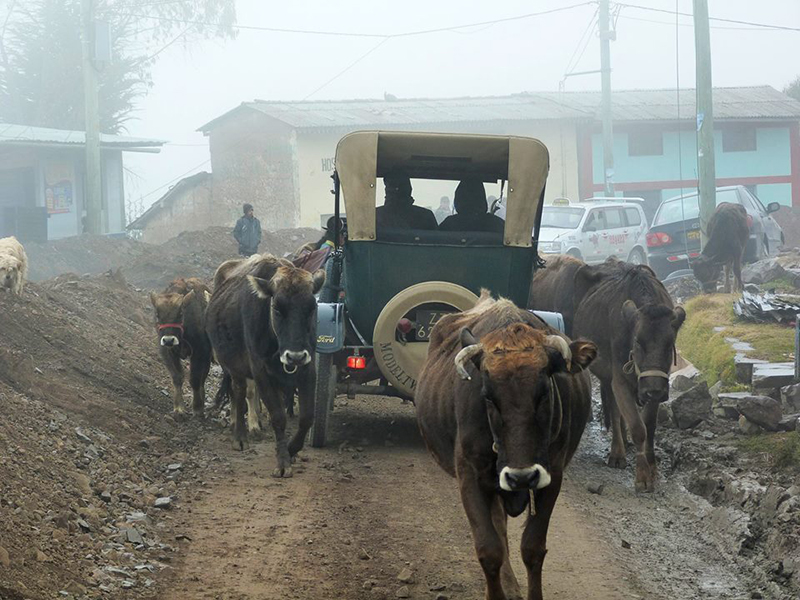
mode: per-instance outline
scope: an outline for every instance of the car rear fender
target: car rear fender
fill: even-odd
[[[317,323],[316,352],[322,354],[331,354],[339,351],[344,347],[345,331],[344,304],[340,303],[319,303],[317,313]]]

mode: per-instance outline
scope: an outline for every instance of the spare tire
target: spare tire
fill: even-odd
[[[473,307],[478,302],[478,297],[468,289],[453,283],[440,281],[432,281],[418,284],[405,289],[393,297],[385,306],[377,318],[373,333],[374,356],[382,373],[391,384],[403,393],[413,397],[419,373],[428,351],[428,342],[412,342],[402,343],[396,339],[397,323],[407,314],[416,308],[426,304],[442,304],[452,307],[456,313]]]

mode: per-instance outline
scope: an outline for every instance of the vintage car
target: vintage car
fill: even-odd
[[[473,307],[482,287],[526,307],[532,275],[538,261],[535,233],[540,225],[549,160],[547,148],[537,139],[514,136],[366,131],[350,133],[340,140],[336,151],[334,181],[334,214],[340,217],[346,204],[347,239],[326,263],[327,279],[319,298],[317,338],[317,373],[315,419],[311,445],[318,447],[325,445],[329,416],[336,394],[373,394],[413,399],[418,374],[426,355],[431,328],[441,316]],[[377,227],[376,222],[377,192],[381,177],[400,168],[412,181],[435,180],[456,183],[469,178],[507,190],[504,232],[446,231]],[[542,314],[552,325],[559,326],[560,315]],[[337,230],[343,222],[334,220]]]

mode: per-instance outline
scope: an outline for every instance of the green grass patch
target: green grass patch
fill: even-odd
[[[687,318],[678,336],[677,345],[683,356],[697,367],[704,375],[710,386],[721,380],[724,389],[734,389],[738,385],[735,379],[734,357],[736,353],[725,340],[727,336],[751,344],[755,350],[748,353],[748,357],[777,362],[791,361],[794,350],[794,328],[770,324],[758,324],[739,321],[733,311],[733,303],[739,296],[735,294],[712,294],[698,296],[688,301],[685,306]],[[722,332],[715,332],[714,327],[726,327]]]
[[[739,447],[749,452],[767,457],[773,467],[780,469],[800,466],[800,433],[796,432],[788,433],[769,433],[753,435],[738,442]]]

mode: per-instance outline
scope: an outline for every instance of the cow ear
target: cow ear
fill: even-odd
[[[638,318],[638,309],[635,303],[630,300],[628,300],[623,303],[622,310],[622,315],[624,322],[628,323],[631,327],[635,326],[636,322]]]
[[[273,293],[271,280],[268,280],[250,275],[247,275],[247,279],[253,293],[261,299],[269,299]]]
[[[597,346],[593,342],[586,340],[578,340],[570,343],[570,348],[572,355],[572,372],[576,372],[585,369],[596,359],[598,352]]]
[[[603,272],[600,266],[591,266],[583,264],[575,273],[573,280],[574,285],[573,296],[573,304],[576,306],[590,290],[595,285],[601,281],[603,277]]]
[[[679,306],[674,309],[671,324],[676,334],[684,322],[686,317],[686,313],[683,307]]]
[[[181,303],[181,308],[185,308],[194,300],[195,296],[195,290],[191,290],[190,292],[185,295]]]
[[[320,290],[324,284],[326,277],[325,271],[322,269],[318,269],[312,274],[313,290],[313,294],[317,294]]]
[[[478,342],[468,327],[464,327],[460,333],[460,339],[462,348],[468,346],[477,345]]]

